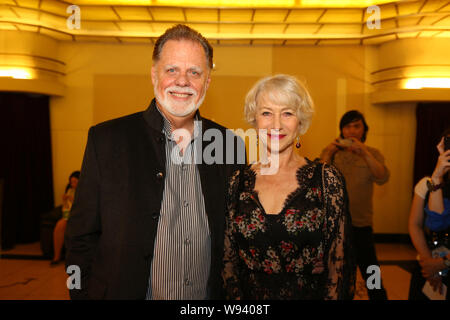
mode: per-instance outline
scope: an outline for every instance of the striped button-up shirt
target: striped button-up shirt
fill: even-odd
[[[147,294],[147,299],[156,300],[201,300],[207,298],[207,283],[209,275],[211,260],[211,244],[209,227],[206,213],[199,172],[193,160],[194,152],[194,141],[202,137],[195,137],[191,142],[191,147],[181,156],[179,147],[172,137],[172,131],[170,123],[160,111],[164,120],[164,126],[166,161],[166,173],[162,203],[156,238]],[[195,132],[201,132],[197,126]]]

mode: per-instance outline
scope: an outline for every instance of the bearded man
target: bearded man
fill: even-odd
[[[207,146],[201,139],[206,130],[218,130],[226,137],[227,129],[200,116],[198,109],[203,101],[210,82],[213,65],[213,48],[200,33],[184,25],[177,25],[167,30],[155,43],[151,73],[155,96],[147,110],[99,124],[90,129],[79,182],[66,233],[66,266],[78,266],[81,274],[81,285],[69,290],[72,299],[140,299],[163,300],[220,299],[222,290],[220,274],[223,250],[226,185],[231,174],[245,164],[245,146],[239,138],[233,146],[225,145],[218,152],[224,155],[232,151],[234,156],[232,163],[213,163],[197,158]]]

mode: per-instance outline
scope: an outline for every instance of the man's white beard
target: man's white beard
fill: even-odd
[[[186,88],[174,86],[164,89],[164,98],[159,95],[158,88],[158,82],[155,82],[154,90],[154,94],[157,101],[160,105],[172,115],[178,117],[183,117],[188,115],[195,111],[200,107],[204,100],[206,91],[206,84],[203,92],[204,93],[196,105],[195,101],[197,96],[197,92],[190,88]],[[177,108],[173,105],[177,103],[172,101],[171,102],[169,95],[170,95],[169,91],[187,92],[192,94],[192,102],[187,105],[184,109],[180,110],[180,108]]]

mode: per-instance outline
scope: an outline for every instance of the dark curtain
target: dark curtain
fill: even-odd
[[[436,147],[440,140],[445,129],[450,126],[450,102],[443,103],[422,103],[418,104],[416,111],[417,126],[415,154],[414,171],[414,185],[425,176],[430,176],[435,168],[438,156],[438,152]]]
[[[2,249],[8,249],[13,248],[15,244],[35,242],[39,240],[40,226],[40,215],[53,209],[53,187],[49,105],[49,96],[20,93],[14,93],[0,92],[0,179],[4,179],[3,207],[1,221],[1,239]]]

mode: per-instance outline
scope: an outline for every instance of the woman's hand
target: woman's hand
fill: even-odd
[[[421,265],[422,269],[422,273],[424,277],[425,278],[429,279],[434,277],[439,274],[437,273],[440,271],[446,268],[442,258],[425,258],[419,260],[419,264]]]
[[[443,137],[437,146],[439,153],[438,161],[431,177],[434,183],[438,184],[442,182],[443,180],[444,175],[450,170],[450,150],[444,151],[444,137]]]

